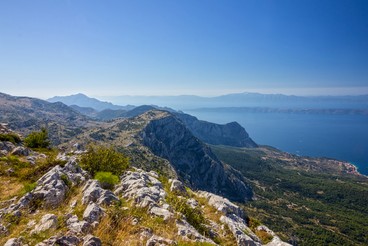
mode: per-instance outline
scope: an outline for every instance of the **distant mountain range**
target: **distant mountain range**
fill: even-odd
[[[178,96],[128,96],[104,97],[105,100],[111,101],[117,104],[131,104],[135,105],[152,104],[170,107],[178,110],[182,110],[203,107],[262,107],[285,108],[368,108],[368,95],[356,96],[293,96],[278,94],[241,93],[212,97],[204,97],[188,95]]]
[[[75,105],[79,107],[79,110],[86,110],[90,112],[91,114],[91,109],[82,109],[85,108],[91,108],[97,111],[101,111],[106,109],[123,110],[129,110],[135,107],[131,105],[123,106],[115,105],[109,102],[104,102],[94,98],[89,97],[81,93],[76,94],[68,96],[57,96],[47,99],[47,101],[52,102],[61,102],[69,106]],[[76,110],[75,106],[74,107]]]

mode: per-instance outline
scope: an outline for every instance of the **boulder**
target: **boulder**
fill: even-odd
[[[169,219],[174,217],[174,214],[172,213],[168,210],[157,206],[154,206],[150,208],[149,212],[154,215],[161,217],[163,217],[164,221],[170,220]]]
[[[22,246],[23,244],[21,239],[19,238],[12,238],[8,240],[4,245],[5,246]]]
[[[2,237],[7,235],[9,232],[6,226],[5,226],[1,224],[0,225],[0,236],[2,236]]]
[[[12,142],[6,141],[0,141],[0,150],[2,150],[7,151],[3,153],[6,153],[7,155],[7,153],[12,151],[15,147],[15,146]]]
[[[152,172],[147,172],[140,170],[133,172],[130,171],[126,172],[122,178],[120,183],[115,190],[114,193],[118,195],[123,195],[124,198],[128,199],[132,199],[137,206],[142,207],[151,207],[158,204],[163,202],[166,196],[166,192],[164,190],[160,181],[156,178],[152,176]]]
[[[66,223],[67,227],[70,231],[75,233],[78,234],[84,234],[88,233],[91,229],[91,225],[87,221],[81,220],[83,221],[79,221],[78,217],[75,215],[74,215],[67,219]]]
[[[185,220],[183,219],[181,219],[176,221],[176,225],[178,230],[178,235],[183,237],[183,238],[187,240],[201,243],[205,242],[210,244],[217,245],[211,239],[207,238],[202,235],[191,225]]]
[[[159,246],[172,245],[176,245],[176,243],[172,240],[161,237],[154,235],[146,242],[146,246]]]
[[[40,243],[36,244],[36,246],[56,246],[54,245],[61,246],[78,246],[81,240],[77,237],[72,235],[67,235],[65,236],[54,236],[48,239],[47,239]]]
[[[84,237],[83,240],[84,241],[83,246],[101,246],[102,244],[101,240],[99,238],[92,235],[88,235]]]
[[[92,223],[96,221],[99,221],[100,219],[103,215],[104,211],[95,203],[93,203],[91,202],[87,207],[84,212],[83,215],[84,220],[85,220],[90,223]]]
[[[19,147],[14,148],[11,152],[12,155],[23,156],[29,156],[32,152],[31,150],[22,146],[17,146]]]
[[[176,179],[175,179],[171,181],[170,191],[175,193],[179,195],[185,196],[189,195],[188,194],[185,187],[182,182]]]
[[[214,207],[219,211],[225,214],[225,215],[230,214],[234,214],[238,216],[238,217],[245,218],[245,215],[243,210],[238,206],[231,202],[227,199],[223,197],[204,191],[201,191],[197,193],[200,197],[204,197],[208,200],[208,204]]]
[[[95,180],[89,180],[86,184],[83,189],[83,193],[82,202],[84,204],[89,204],[90,202],[94,202],[100,205],[102,204],[107,205],[109,205],[115,201],[119,201],[119,200],[115,195],[114,193],[108,190],[101,188],[99,181]]]
[[[38,234],[45,231],[52,229],[56,229],[58,226],[58,221],[56,215],[52,214],[47,214],[43,216],[40,221],[31,232],[31,234]]]

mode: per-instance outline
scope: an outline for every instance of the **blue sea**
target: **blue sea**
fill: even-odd
[[[254,141],[262,145],[269,145],[290,153],[297,154],[302,156],[325,157],[333,158],[347,161],[357,166],[360,173],[368,175],[368,115],[332,115],[310,114],[276,113],[248,112],[234,112],[234,110],[216,112],[212,110],[200,109],[202,110],[185,110],[185,113],[195,116],[199,119],[222,124],[227,122],[236,121],[244,127]]]

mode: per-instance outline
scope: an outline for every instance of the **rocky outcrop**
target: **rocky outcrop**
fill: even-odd
[[[94,202],[100,205],[102,204],[105,205],[109,205],[113,202],[115,201],[119,201],[119,200],[114,194],[114,193],[108,190],[101,188],[99,181],[95,180],[89,180],[86,184],[83,189],[83,193],[82,202],[84,204],[89,204],[90,202]]]
[[[207,238],[202,235],[191,225],[185,220],[181,219],[176,221],[176,225],[178,229],[178,235],[179,235],[190,241],[200,242],[204,242],[216,245],[211,239]]]
[[[33,151],[28,148],[26,148],[22,146],[17,146],[19,147],[14,148],[11,153],[12,155],[23,156],[29,156],[32,152]]]
[[[243,210],[238,206],[227,199],[217,195],[207,192],[203,191],[199,191],[198,194],[201,197],[203,197],[207,199],[209,205],[210,205],[214,207],[219,211],[225,214],[225,215],[230,214],[234,214],[239,217],[244,218],[245,218],[245,215]]]
[[[158,175],[154,172],[147,172],[138,169],[134,172],[128,170],[123,176],[120,183],[117,187],[114,193],[118,195],[122,195],[126,199],[133,200],[135,205],[143,208],[147,207],[150,213],[157,216],[162,217],[166,220],[172,217],[173,213],[169,209],[169,205],[165,203],[166,192],[164,190],[161,182],[157,179]]]
[[[43,216],[40,221],[31,232],[31,234],[36,234],[52,229],[56,229],[58,226],[58,220],[56,215],[52,214],[47,214]]]
[[[200,190],[204,190],[224,196],[231,200],[240,201],[246,201],[251,199],[252,195],[252,191],[249,185],[246,185],[244,180],[238,173],[224,165],[212,152],[206,145],[197,138],[186,128],[184,124],[175,117],[171,115],[167,115],[155,120],[151,120],[141,133],[143,144],[150,148],[153,153],[170,161],[171,164],[180,178],[185,184],[193,189]]]
[[[90,235],[88,235],[83,238],[84,244],[83,242],[83,246],[101,246],[102,244],[101,240],[99,238],[89,234]]]
[[[193,134],[195,136],[201,140],[207,143],[215,145],[227,145],[237,147],[243,147],[254,148],[258,146],[249,136],[245,129],[236,122],[232,122],[224,125],[217,124],[205,121],[198,120],[196,117],[187,114],[179,113],[175,113],[175,116],[178,117]]]
[[[37,244],[36,246],[56,246],[54,245],[63,246],[78,246],[81,241],[81,239],[76,236],[72,235],[67,235],[65,236],[54,236],[42,242]]]
[[[176,245],[176,243],[172,240],[161,237],[154,235],[146,242],[146,246],[156,246],[160,245],[158,246],[172,245]]]
[[[90,223],[98,222],[100,220],[104,213],[103,209],[95,203],[91,202],[87,207],[84,212],[83,215],[83,219]]]
[[[23,246],[22,240],[19,238],[12,238],[8,240],[4,245],[5,246]]]
[[[188,194],[185,187],[181,181],[175,179],[173,180],[169,180],[170,184],[171,182],[170,191],[175,193],[176,194],[180,195],[187,196]]]

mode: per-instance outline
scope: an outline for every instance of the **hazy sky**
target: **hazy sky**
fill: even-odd
[[[44,98],[81,92],[94,96],[125,95],[176,95],[180,94],[213,95],[244,91],[281,92],[292,94],[368,94],[368,0],[362,0],[251,0],[232,1],[202,0],[129,1],[117,0],[54,1],[38,0],[0,0],[0,91],[16,95],[26,95]]]

